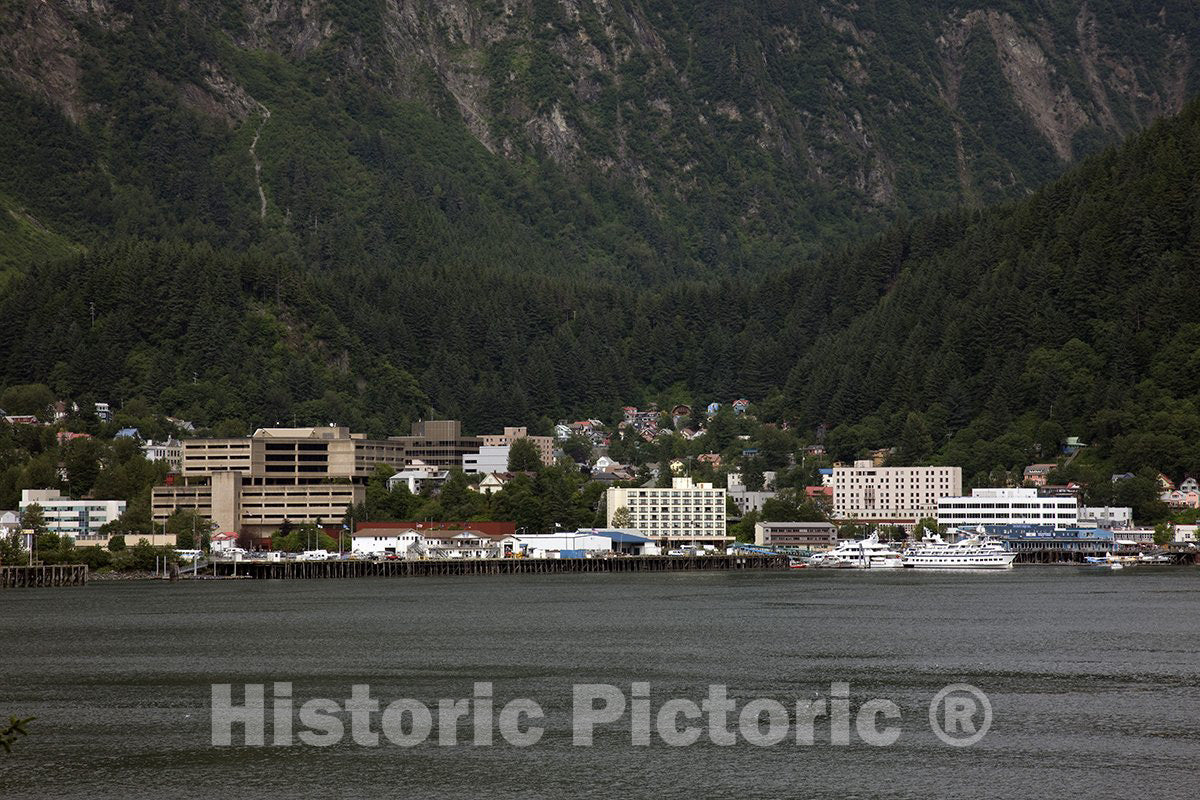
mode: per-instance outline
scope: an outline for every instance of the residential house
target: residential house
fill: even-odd
[[[1062,448],[1063,455],[1073,456],[1082,449],[1087,447],[1086,443],[1082,442],[1081,438],[1077,436],[1068,436]]]
[[[495,472],[486,474],[479,484],[470,488],[484,495],[490,495],[502,490],[507,483],[515,476],[511,473],[505,472]]]
[[[162,461],[167,463],[172,472],[179,472],[182,467],[182,443],[175,438],[169,437],[161,442],[157,442],[152,439],[143,443],[142,450],[145,458],[150,461]]]
[[[805,486],[805,495],[806,499],[813,503],[821,505],[832,506],[833,498],[833,488],[830,486]]]
[[[401,485],[405,485],[411,494],[419,494],[426,489],[433,491],[440,489],[442,485],[449,477],[449,470],[428,465],[419,460],[413,460],[403,469],[393,474],[387,479],[386,484],[389,491],[394,491]]]
[[[1046,486],[1049,473],[1057,468],[1057,464],[1051,463],[1041,463],[1027,466],[1024,470],[1023,474],[1024,482],[1031,484],[1036,487]]]
[[[744,414],[748,411],[750,404],[748,400],[743,398],[735,400],[732,404],[733,412],[738,415]]]

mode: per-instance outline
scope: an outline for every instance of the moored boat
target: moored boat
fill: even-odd
[[[846,540],[841,542],[833,549],[810,559],[809,564],[816,567],[828,568],[892,569],[901,567],[901,555],[879,541],[878,533],[872,535],[862,540]]]
[[[923,541],[905,551],[902,557],[902,565],[906,568],[931,569],[1011,569],[1017,554],[1009,550],[1000,542],[982,536],[971,536],[952,543],[946,543],[938,537]]]

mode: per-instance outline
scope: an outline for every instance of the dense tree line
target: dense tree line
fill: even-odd
[[[638,289],[602,280],[515,274],[506,268],[316,271],[288,256],[131,239],[32,268],[0,297],[0,367],[9,384],[46,382],[55,395],[135,402],[235,433],[278,421],[341,422],[376,434],[400,432],[411,419],[432,412],[463,418],[474,432],[579,414],[616,419],[620,405],[663,397],[692,402],[748,396],[767,420],[796,422],[810,439],[825,425],[827,447],[840,457],[899,443],[902,461],[940,459],[964,465],[972,476],[1053,456],[1067,435],[1083,438],[1093,456],[1131,470],[1148,465],[1175,475],[1199,472],[1196,360],[1200,331],[1194,284],[1200,233],[1194,199],[1200,168],[1200,104],[1094,159],[1025,201],[982,212],[945,213],[897,226],[874,241],[756,280],[691,281]]]

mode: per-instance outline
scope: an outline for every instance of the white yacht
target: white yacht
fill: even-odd
[[[863,540],[846,540],[830,551],[813,557],[810,561],[811,566],[831,568],[854,568],[887,569],[901,567],[901,555],[880,542],[876,533]]]
[[[908,568],[935,569],[1006,569],[1012,567],[1016,554],[1008,550],[1002,543],[983,536],[974,535],[953,543],[946,543],[938,535],[925,540],[905,551],[902,557],[902,566]]]

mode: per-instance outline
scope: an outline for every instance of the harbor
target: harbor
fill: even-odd
[[[598,558],[527,559],[519,558],[401,560],[383,560],[347,559],[316,561],[291,560],[287,561],[223,560],[211,562],[212,574],[217,577],[244,578],[267,580],[488,575],[536,575],[586,573],[650,573],[737,570],[784,570],[788,568],[789,557],[780,555],[705,555],[701,556],[641,556]]]
[[[84,586],[88,580],[88,566],[81,564],[69,565],[27,566],[0,566],[0,588],[30,588]]]

